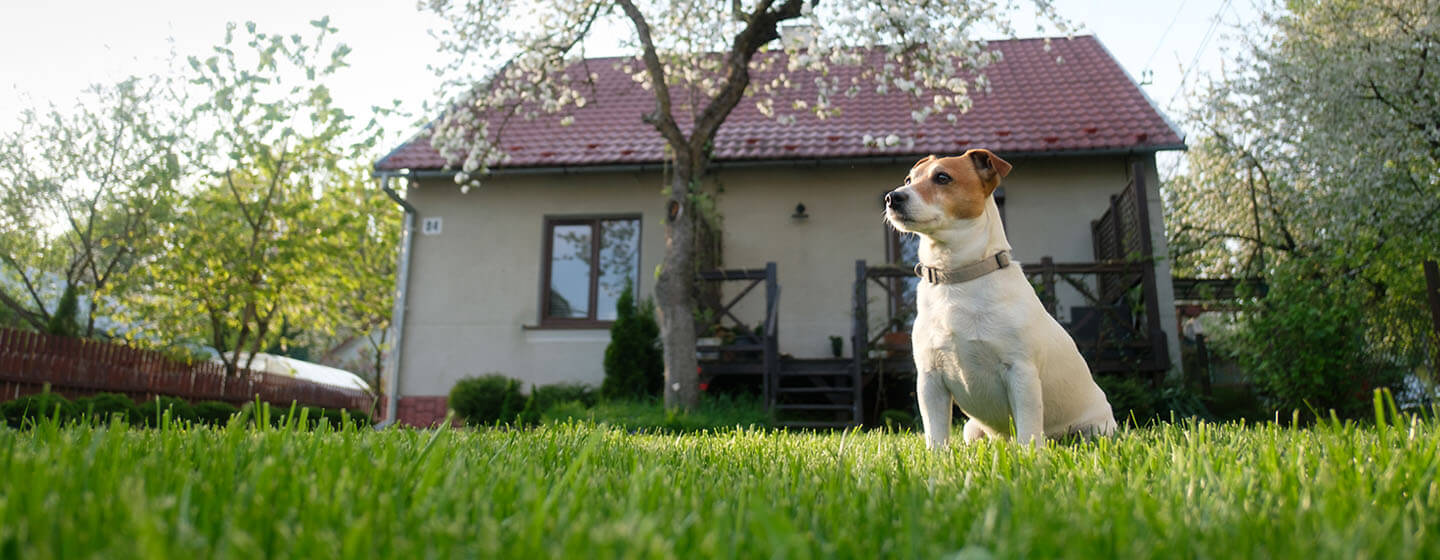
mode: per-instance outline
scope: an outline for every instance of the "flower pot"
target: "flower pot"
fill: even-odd
[[[911,335],[907,332],[888,332],[883,335],[881,345],[886,351],[886,356],[893,358],[904,354],[910,352],[911,348]]]

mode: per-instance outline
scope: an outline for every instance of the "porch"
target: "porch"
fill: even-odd
[[[795,428],[830,428],[880,423],[880,412],[913,402],[914,370],[908,337],[914,314],[914,289],[917,279],[907,264],[872,264],[855,261],[848,355],[841,340],[833,358],[792,358],[779,345],[781,286],[776,262],[759,269],[705,271],[698,276],[697,290],[709,292],[699,332],[714,334],[699,345],[702,382],[713,391],[756,391],[784,426]],[[1096,375],[1132,375],[1158,381],[1170,368],[1171,361],[1162,324],[1144,172],[1137,164],[1129,184],[1110,197],[1108,209],[1090,224],[1095,260],[1088,262],[1056,262],[1048,256],[1023,267],[1048,311],[1068,330]],[[736,306],[746,297],[758,297],[763,285],[764,315],[754,328],[735,315]],[[735,283],[734,296],[723,302],[716,296],[724,283]],[[872,317],[871,308],[877,297],[887,302],[885,313]]]

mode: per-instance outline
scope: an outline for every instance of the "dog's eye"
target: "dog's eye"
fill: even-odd
[[[910,177],[907,176],[904,181],[905,186],[906,185],[909,185],[911,181]]]
[[[936,175],[934,180],[939,184],[947,184],[951,182],[952,178],[947,174],[942,172]]]

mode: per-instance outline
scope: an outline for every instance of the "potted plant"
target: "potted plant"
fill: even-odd
[[[881,345],[886,351],[886,356],[891,358],[896,357],[911,350],[911,336],[910,332],[896,331],[884,333]]]

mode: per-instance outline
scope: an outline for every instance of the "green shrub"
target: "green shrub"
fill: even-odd
[[[212,426],[223,426],[227,425],[231,417],[239,412],[239,408],[227,403],[219,401],[204,401],[195,404],[193,408],[196,417],[200,423]]]
[[[578,403],[585,409],[598,403],[598,395],[592,387],[584,384],[576,383],[563,383],[533,387],[521,416],[523,423],[532,425],[542,423],[545,413],[554,406],[564,403]]]
[[[498,373],[492,373],[483,376],[462,378],[452,389],[448,399],[448,406],[452,409],[468,424],[473,426],[494,424],[498,422],[508,423],[515,420],[526,407],[526,400],[520,389],[520,382]]]
[[[591,420],[590,406],[578,401],[564,401],[552,405],[540,413],[540,423],[550,424],[557,423],[563,423],[574,420]]]
[[[0,410],[9,426],[19,428],[37,422],[42,418],[54,418],[63,423],[72,422],[77,416],[77,410],[74,403],[57,394],[46,392],[27,396],[5,403]]]
[[[1215,417],[1198,394],[1189,387],[1182,384],[1174,384],[1166,382],[1161,388],[1156,403],[1156,415],[1163,420],[1179,420],[1187,418],[1214,421]]]
[[[571,418],[588,420],[637,432],[688,433],[706,430],[724,430],[739,427],[767,427],[771,425],[771,419],[762,402],[757,398],[745,396],[716,396],[702,395],[699,405],[693,412],[667,411],[658,399],[637,400],[604,401],[587,410],[579,410],[576,404],[564,404],[552,408],[545,416],[546,422],[561,421]]]
[[[881,424],[889,431],[915,430],[919,427],[915,415],[907,411],[896,409],[887,409],[880,414]]]
[[[80,326],[77,287],[71,283],[66,285],[55,311],[46,326],[45,331],[50,334],[67,337],[75,337],[80,336],[82,330]]]
[[[1138,377],[1122,375],[1095,375],[1095,381],[1105,393],[1117,422],[1123,424],[1132,420],[1137,425],[1142,425],[1156,417],[1158,401],[1156,391],[1151,388],[1148,382]]]
[[[648,299],[637,307],[634,302],[633,286],[627,283],[617,302],[617,318],[610,328],[611,340],[605,352],[603,363],[605,375],[601,388],[602,395],[609,399],[651,398],[660,396],[663,386],[663,351],[659,341],[659,328],[654,318],[654,303]]]
[[[363,411],[358,410],[340,409],[331,409],[352,423],[358,428],[368,427],[372,425],[373,421],[369,414]]]
[[[1268,411],[1252,387],[1245,385],[1218,385],[1213,388],[1208,401],[1208,406],[1217,420],[1222,421],[1245,420],[1254,422],[1274,419],[1274,415]]]
[[[168,396],[159,396],[136,407],[145,425],[151,427],[158,427],[165,411],[169,411],[172,419],[179,421],[196,422],[200,419],[196,414],[194,407],[182,399]]]
[[[1325,416],[1332,409],[1345,418],[1364,418],[1372,411],[1371,396],[1374,389],[1397,387],[1401,378],[1398,368],[1368,350],[1365,322],[1365,310],[1369,289],[1341,276],[1327,275],[1294,266],[1269,277],[1270,291],[1265,297],[1246,304],[1236,318],[1234,327],[1216,341],[1251,378],[1258,393],[1271,409],[1281,411],[1281,417],[1290,417],[1289,412],[1297,410],[1307,417],[1313,412]]]
[[[88,418],[94,423],[108,423],[112,417],[118,417],[126,423],[136,424],[141,421],[138,410],[133,400],[124,395],[113,393],[100,393],[95,395],[78,399],[74,403],[78,414]]]

